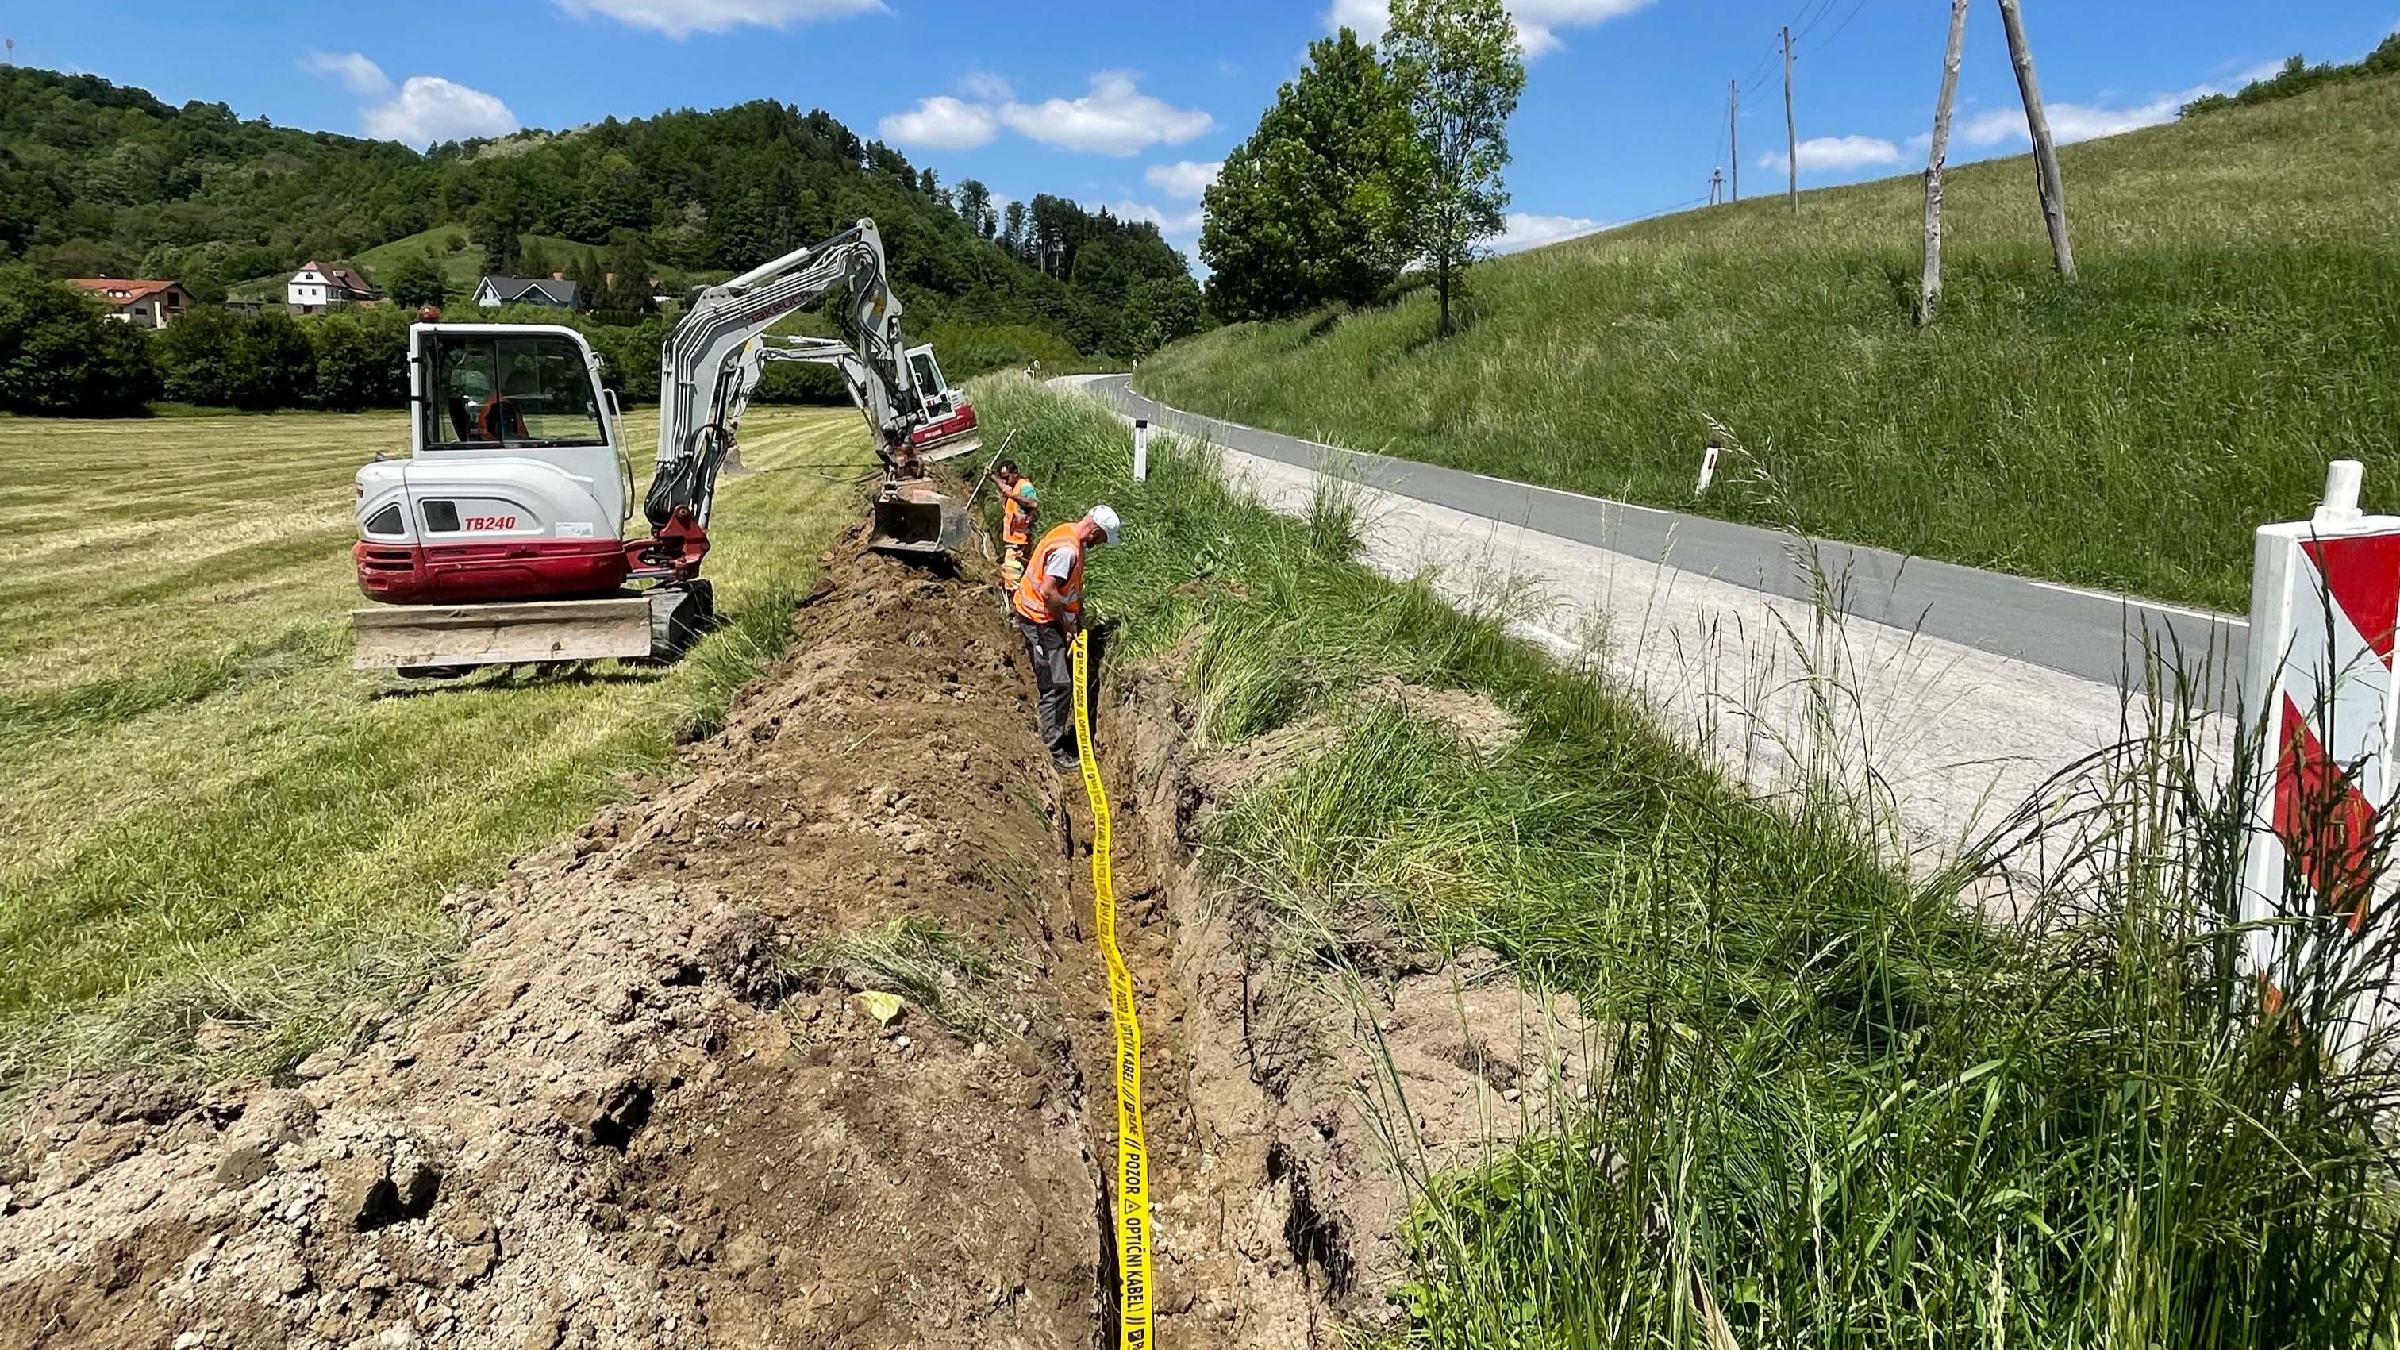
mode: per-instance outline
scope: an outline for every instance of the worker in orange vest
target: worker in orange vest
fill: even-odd
[[[994,467],[994,478],[999,487],[1003,508],[1002,537],[1003,546],[1002,573],[1005,586],[1013,590],[1019,583],[1026,569],[1032,538],[1032,528],[1038,519],[1039,503],[1035,485],[1021,473],[1014,461],[1003,459]]]
[[[1120,541],[1122,527],[1117,513],[1108,505],[1097,505],[1083,519],[1057,526],[1045,534],[1031,551],[1028,566],[1012,591],[1013,618],[1026,643],[1036,679],[1040,733],[1058,768],[1069,771],[1077,766],[1071,706],[1072,666],[1071,645],[1082,625],[1085,552],[1091,548]]]

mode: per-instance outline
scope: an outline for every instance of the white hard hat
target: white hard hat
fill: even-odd
[[[1122,536],[1122,528],[1119,516],[1111,507],[1105,504],[1095,506],[1089,513],[1088,519],[1103,530],[1107,544],[1113,545],[1119,542]]]

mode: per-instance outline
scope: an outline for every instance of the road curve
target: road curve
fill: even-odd
[[[1517,634],[1639,696],[1667,730],[1767,798],[1833,783],[1850,793],[1865,823],[1913,867],[1942,864],[2025,800],[2049,795],[2057,775],[2143,726],[2143,641],[2186,652],[2196,707],[2218,710],[2200,728],[2213,756],[2226,753],[2247,628],[2242,621],[1606,500],[1328,446],[1169,409],[1134,392],[1125,376],[1067,377],[1054,383],[1102,400],[1120,415],[1214,445],[1226,476],[1273,510],[1305,514],[1327,474],[1352,483],[1363,517],[1361,561],[1394,579],[1422,578],[1459,606],[1499,611]],[[1826,575],[1846,578],[1825,597],[1809,569],[1811,549]]]
[[[1817,574],[1848,580],[1839,590],[1839,607],[1856,618],[1937,638],[2116,689],[2144,665],[2142,643],[2189,654],[2195,668],[2211,652],[2210,668],[2239,673],[2246,653],[2247,620],[1826,540],[1802,540],[1777,531],[1527,484],[1394,457],[1348,450],[1172,409],[1134,391],[1130,376],[1110,376],[1086,386],[1126,415],[1248,454],[1308,469],[1325,469],[1378,489],[1789,599],[1811,599]],[[2220,706],[2230,707],[2229,690],[2218,690]]]

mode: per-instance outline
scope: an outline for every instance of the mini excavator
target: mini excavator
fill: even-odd
[[[768,363],[795,361],[834,367],[869,424],[880,469],[870,548],[925,559],[948,558],[969,535],[966,506],[928,481],[925,465],[971,453],[980,445],[974,407],[947,384],[930,346],[907,347],[878,229],[865,221],[703,292],[663,345],[656,470],[640,504],[648,534],[626,538],[634,492],[621,411],[589,343],[567,326],[423,322],[409,329],[410,458],[371,462],[357,474],[358,588],[376,605],[354,612],[355,668],[448,679],[487,665],[626,659],[671,660],[714,622],[713,591],[701,574],[718,476],[735,459],[740,422]],[[835,338],[769,334],[773,324],[835,294]]]

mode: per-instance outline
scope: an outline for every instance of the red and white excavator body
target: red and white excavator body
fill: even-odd
[[[372,462],[358,473],[356,558],[359,589],[372,601],[410,605],[603,596],[622,588],[631,570],[622,533],[630,514],[630,471],[616,411],[604,389],[597,359],[578,332],[555,326],[420,324],[410,328],[410,458]]]

